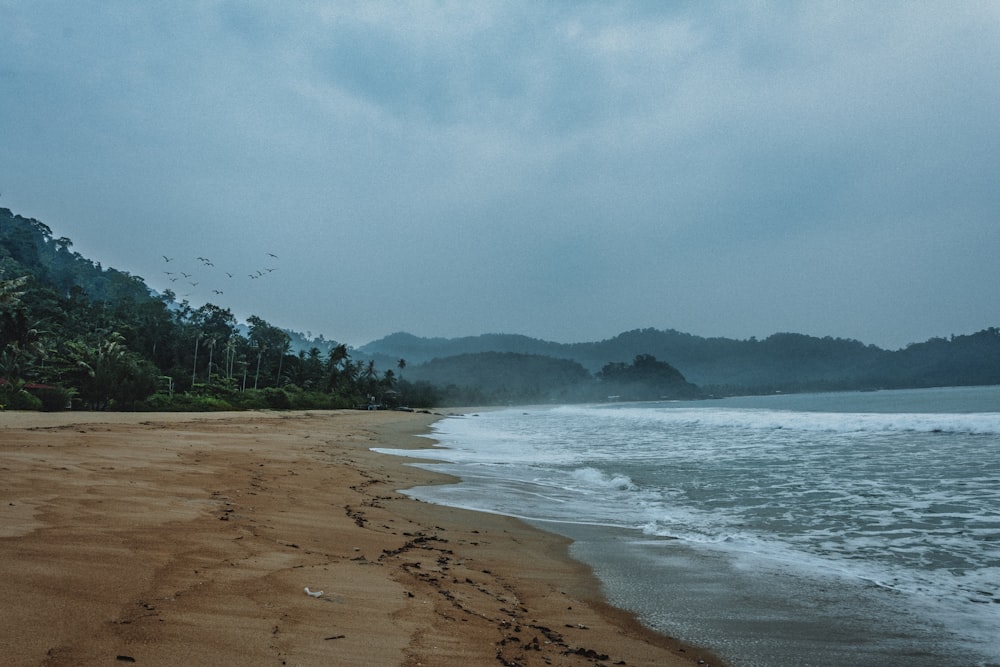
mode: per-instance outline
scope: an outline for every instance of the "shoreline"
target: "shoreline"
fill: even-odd
[[[226,413],[0,413],[0,571],[10,586],[0,606],[0,652],[13,664],[224,664],[479,665],[667,665],[722,664],[706,651],[677,642],[642,625],[632,613],[608,605],[591,570],[568,555],[569,540],[508,517],[423,503],[398,493],[398,489],[449,481],[445,476],[408,465],[433,441],[421,437],[442,414],[350,411]],[[375,446],[414,450],[413,460],[369,451]]]

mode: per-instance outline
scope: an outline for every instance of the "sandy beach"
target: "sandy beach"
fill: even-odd
[[[397,489],[445,480],[407,465],[405,459],[372,453],[369,447],[422,447],[430,441],[414,437],[440,416],[420,413],[340,411],[170,414],[130,413],[0,413],[0,573],[5,587],[0,603],[0,654],[7,665],[494,665],[663,665],[720,664],[712,656],[644,629],[632,616],[602,603],[597,583],[586,568],[568,558],[566,541],[511,519],[425,504],[403,497]]]

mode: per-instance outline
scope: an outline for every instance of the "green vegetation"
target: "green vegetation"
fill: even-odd
[[[689,399],[702,397],[700,390],[694,385],[688,382],[678,370],[666,362],[659,361],[652,355],[642,354],[636,356],[632,364],[617,362],[605,364],[598,376],[609,395],[617,396],[621,400],[644,400]]]
[[[332,343],[293,353],[291,344],[294,335],[252,315],[242,328],[228,309],[210,303],[196,308],[186,301],[176,302],[174,293],[154,294],[139,277],[109,268],[105,269],[73,251],[70,239],[56,238],[44,223],[12,214],[9,209],[0,209],[0,405],[13,409],[227,410],[232,409],[339,408],[371,405],[392,406],[403,397],[415,405],[435,397],[424,388],[407,397],[407,385],[398,382],[392,369],[380,372],[373,361],[353,361],[346,346]]]
[[[671,330],[639,329],[594,343],[560,344],[521,336],[494,334],[454,339],[422,338],[399,332],[354,351],[337,342],[286,331],[254,315],[241,325],[227,308],[208,303],[197,308],[169,291],[155,295],[140,277],[96,264],[73,251],[70,239],[56,238],[44,223],[0,209],[0,405],[10,409],[197,410],[378,407],[600,401],[682,399],[713,395],[989,384],[1000,384],[1000,329],[993,327],[971,335],[937,338],[892,352],[851,340],[780,332],[762,340],[703,338]]]

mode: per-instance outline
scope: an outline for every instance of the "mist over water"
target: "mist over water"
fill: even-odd
[[[1000,387],[964,388],[737,398],[717,401],[509,409],[438,422],[433,435],[441,445],[424,453],[432,468],[461,477],[460,484],[412,489],[409,493],[422,500],[518,516],[574,538],[573,554],[594,567],[611,602],[636,611],[646,623],[668,634],[712,648],[735,665],[893,665],[1000,664],[1000,472]]]

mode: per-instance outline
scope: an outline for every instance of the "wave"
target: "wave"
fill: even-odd
[[[609,489],[621,491],[632,491],[637,490],[637,487],[631,478],[626,475],[620,474],[608,474],[594,468],[587,467],[574,470],[570,473],[573,478],[589,487],[598,488]]]
[[[780,430],[851,433],[856,432],[887,432],[952,433],[978,435],[1000,435],[1000,412],[985,413],[870,413],[814,412],[743,408],[637,408],[602,408],[567,406],[556,410],[567,416],[578,415],[630,422],[634,426],[704,427],[753,430]]]

